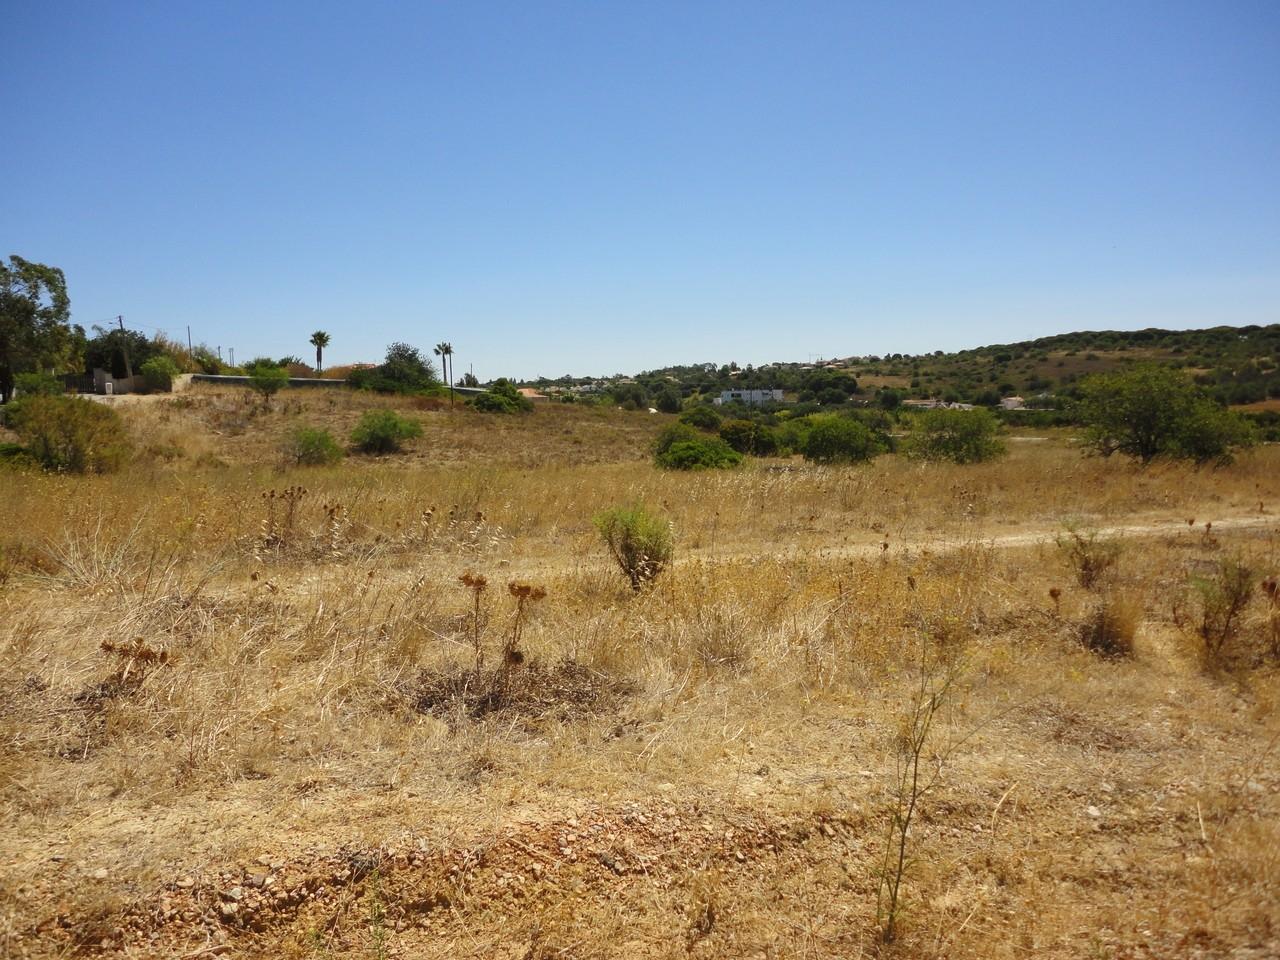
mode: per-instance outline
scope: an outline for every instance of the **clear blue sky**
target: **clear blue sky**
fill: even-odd
[[[488,377],[630,372],[681,361],[737,362],[958,348],[1080,329],[1280,322],[1280,2],[752,3],[748,2],[416,3],[77,3],[7,0],[0,81],[7,117],[0,159],[0,254],[16,253],[66,270],[75,320],[87,326],[122,312],[129,324],[237,349],[237,356],[307,354],[313,329],[332,333],[331,362],[378,358],[389,341],[454,342],[457,368]]]

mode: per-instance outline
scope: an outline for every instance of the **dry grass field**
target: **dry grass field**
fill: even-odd
[[[306,469],[283,465],[280,443],[294,425],[325,424],[344,437],[370,397],[286,390],[265,413],[234,391],[195,388],[190,394],[120,407],[139,440],[140,458],[115,476],[67,477],[0,471],[0,956],[567,958],[696,957],[1275,957],[1280,952],[1280,607],[1262,579],[1280,572],[1280,449],[1264,446],[1223,470],[1086,458],[1067,436],[1013,444],[1005,461],[959,468],[882,457],[869,466],[833,469],[778,459],[723,473],[663,473],[652,468],[645,448],[666,417],[551,405],[522,418],[400,404],[426,431],[404,454]],[[641,501],[673,524],[676,560],[649,588],[633,594],[591,526],[600,509]],[[1258,585],[1227,615],[1221,601],[1241,564]],[[900,890],[892,939],[884,937],[888,891]]]

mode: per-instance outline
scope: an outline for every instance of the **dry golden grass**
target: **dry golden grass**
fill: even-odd
[[[1194,577],[1236,554],[1261,574],[1280,568],[1273,447],[1221,472],[1086,459],[1064,442],[1016,444],[1007,462],[960,468],[884,460],[840,471],[773,461],[731,474],[663,474],[649,467],[643,447],[662,417],[547,407],[522,420],[420,410],[427,436],[401,457],[307,470],[281,468],[277,443],[298,420],[348,430],[369,398],[289,391],[235,434],[238,396],[213,390],[190,406],[164,401],[125,409],[138,434],[181,450],[103,478],[0,473],[5,573],[0,584],[0,954],[484,957],[767,957],[1268,956],[1280,951],[1279,686],[1269,646],[1275,610],[1260,590],[1239,620],[1240,660],[1206,672],[1186,624]],[[904,712],[916,680],[922,642],[928,664],[957,673],[925,758],[946,757],[913,825],[898,940],[880,943],[876,896]],[[1096,602],[1053,541],[1066,522],[1116,530],[1125,545],[1106,587],[1131,610],[1132,655],[1100,658],[1079,641]],[[590,524],[598,509],[639,500],[672,519],[677,562],[639,596],[616,572]],[[487,578],[478,617],[465,571]]]

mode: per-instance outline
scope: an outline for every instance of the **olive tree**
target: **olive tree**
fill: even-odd
[[[1146,363],[1122,371],[1092,376],[1082,382],[1075,414],[1086,429],[1085,438],[1091,448],[1105,457],[1118,452],[1147,464],[1157,458],[1191,459],[1198,463],[1228,463],[1236,450],[1252,445],[1254,438],[1251,426],[1243,418],[1220,406],[1204,391],[1174,369]]]

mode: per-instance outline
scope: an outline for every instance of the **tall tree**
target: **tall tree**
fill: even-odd
[[[1147,464],[1157,458],[1191,459],[1201,463],[1229,461],[1236,449],[1249,446],[1256,440],[1250,425],[1242,417],[1218,405],[1205,392],[1178,370],[1153,364],[1140,364],[1114,373],[1092,375],[1081,382],[1076,414],[1086,428],[1085,442],[1104,457],[1119,452]]]
[[[8,402],[13,392],[14,374],[40,368],[66,367],[84,341],[84,331],[69,324],[70,309],[64,274],[60,269],[29,261],[12,254],[7,264],[0,260],[0,402]]]
[[[452,376],[452,360],[453,348],[449,342],[440,342],[434,349],[434,353],[442,358],[442,367],[450,390],[451,406],[454,404],[454,396]]]
[[[309,343],[316,348],[316,376],[319,377],[322,371],[322,350],[330,344],[330,335],[323,331],[317,331],[311,335]]]

